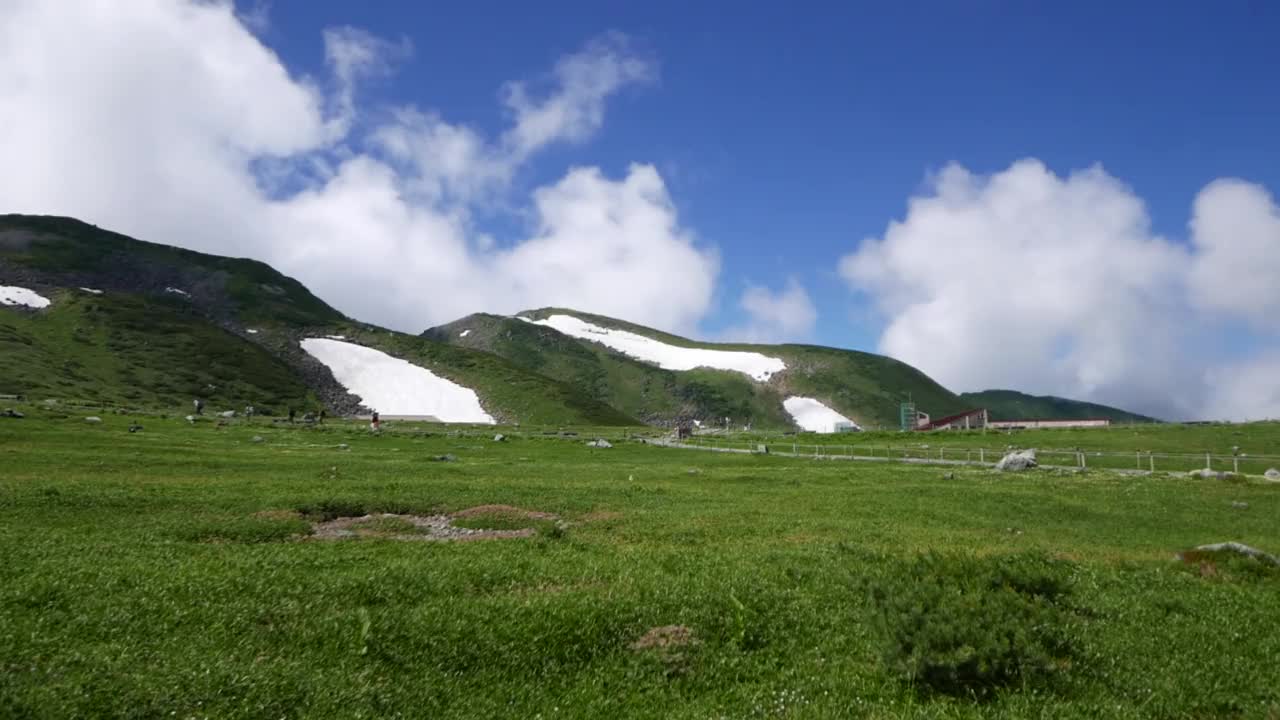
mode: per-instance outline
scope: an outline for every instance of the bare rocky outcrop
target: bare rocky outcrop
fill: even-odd
[[[995,469],[1004,472],[1017,472],[1037,467],[1038,464],[1035,449],[1024,450],[1014,451],[1007,454],[996,464]]]

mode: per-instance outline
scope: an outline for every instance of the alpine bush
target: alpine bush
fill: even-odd
[[[875,611],[884,661],[890,672],[923,691],[981,699],[1004,687],[1049,686],[1069,666],[1075,653],[1076,617],[1063,605],[1070,591],[1070,566],[1038,555],[1022,555],[996,559],[979,559],[930,553],[900,564],[868,583],[869,594]]]

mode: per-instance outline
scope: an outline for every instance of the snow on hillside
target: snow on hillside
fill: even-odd
[[[39,309],[45,308],[50,305],[50,300],[31,290],[21,287],[0,285],[0,305],[13,306],[19,305]]]
[[[184,290],[174,287],[166,287],[165,291],[169,293],[174,294],[180,295],[186,297],[190,297],[190,294]]]
[[[459,337],[461,338],[465,338],[466,337],[470,334],[471,330],[467,329],[459,333]]]
[[[98,295],[102,295],[103,291],[99,289],[95,289],[86,287],[79,287],[80,290],[91,294]]]
[[[689,370],[701,367],[741,372],[758,381],[766,381],[774,374],[787,369],[783,360],[752,352],[691,348],[671,345],[649,337],[631,332],[598,326],[569,315],[557,314],[542,320],[520,319],[536,324],[547,326],[570,336],[599,343],[634,358],[655,364],[668,370]]]
[[[811,398],[796,396],[785,398],[783,405],[785,409],[801,429],[805,431],[821,433],[836,433],[836,424],[842,422],[852,423],[852,421],[816,400]]]
[[[443,422],[495,424],[495,420],[484,411],[475,392],[438,376],[423,368],[374,349],[351,343],[325,338],[307,338],[300,343],[304,350],[329,368],[338,382],[360,398],[362,404],[384,415],[433,416]]]

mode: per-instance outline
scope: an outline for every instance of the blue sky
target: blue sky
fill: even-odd
[[[716,6],[708,3],[453,3],[215,0],[105,0],[91,5],[16,0],[0,5],[0,193],[9,211],[71,215],[144,239],[268,261],[353,317],[412,332],[478,311],[507,313],[544,305],[567,305],[708,339],[811,342],[884,353],[914,365],[956,392],[998,387],[1099,401],[1167,417],[1280,418],[1280,97],[1273,77],[1280,63],[1280,4],[1259,2],[1137,4],[974,2]]]
[[[450,7],[412,3],[275,2],[264,38],[293,67],[323,72],[322,28],[343,23],[412,42],[413,54],[368,91],[391,101],[437,108],[450,119],[498,132],[505,118],[495,101],[497,88],[510,79],[534,75],[604,30],[624,31],[661,68],[657,83],[627,90],[611,104],[604,129],[586,145],[557,149],[534,162],[520,178],[528,187],[554,179],[566,164],[589,163],[617,173],[632,161],[652,162],[661,170],[684,222],[723,251],[723,284],[709,329],[736,323],[734,299],[744,282],[778,283],[780,271],[800,275],[820,309],[817,342],[872,348],[879,330],[836,276],[834,260],[866,236],[879,236],[930,172],[954,161],[978,173],[997,172],[1019,158],[1036,157],[1060,173],[1100,163],[1145,200],[1156,232],[1181,241],[1196,192],[1215,177],[1239,177],[1280,188],[1280,93],[1274,92],[1274,70],[1280,67],[1280,6],[1269,3],[1167,3],[1155,14],[1146,5],[1119,3],[826,3],[733,8],[704,3],[457,3]]]

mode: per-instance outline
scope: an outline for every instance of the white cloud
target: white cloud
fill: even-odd
[[[1271,195],[1264,188],[1239,180],[1219,180],[1210,184],[1196,198],[1191,226],[1198,259],[1191,275],[1192,296],[1206,310],[1240,317],[1263,329],[1280,330],[1280,211]]]
[[[596,132],[604,120],[604,100],[623,86],[652,79],[653,66],[632,53],[626,37],[618,33],[609,33],[593,41],[581,52],[561,59],[554,68],[555,90],[541,100],[531,99],[526,83],[510,82],[503,89],[504,102],[514,114],[515,124],[504,136],[504,144],[518,157],[523,157],[552,142],[562,140],[581,142]]]
[[[86,0],[80,3],[15,0],[0,8],[0,156],[6,159],[0,189],[7,211],[72,215],[140,238],[213,252],[260,258],[297,277],[337,307],[357,317],[412,331],[474,311],[507,312],[553,304],[581,307],[679,331],[689,331],[708,309],[719,262],[680,222],[663,182],[652,166],[637,164],[615,179],[594,168],[576,168],[519,203],[532,220],[527,234],[493,240],[472,218],[508,200],[509,179],[534,153],[556,142],[583,142],[602,127],[607,99],[624,87],[652,78],[655,68],[630,50],[624,36],[608,34],[558,62],[536,92],[520,82],[502,89],[513,124],[494,139],[418,106],[368,109],[360,98],[360,82],[387,72],[409,49],[353,28],[328,29],[323,37],[330,78],[318,80],[294,74],[251,33],[230,3],[163,0]]]
[[[795,278],[790,278],[784,290],[775,291],[763,286],[751,285],[742,294],[739,305],[749,319],[746,324],[729,328],[720,334],[725,341],[768,343],[808,340],[812,334],[818,315],[817,311],[807,291]]]
[[[879,345],[884,352],[917,366],[956,391],[1003,387],[1112,403],[1169,417],[1280,414],[1280,402],[1274,399],[1247,407],[1237,399],[1222,405],[1222,376],[1200,370],[1204,362],[1224,364],[1229,353],[1209,351],[1198,346],[1208,326],[1197,308],[1204,305],[1259,321],[1280,299],[1275,285],[1260,281],[1278,274],[1256,264],[1276,262],[1263,251],[1280,245],[1274,228],[1275,208],[1258,188],[1241,183],[1209,185],[1197,200],[1193,248],[1153,235],[1142,199],[1098,166],[1060,178],[1038,161],[1025,160],[989,177],[976,176],[953,164],[931,179],[926,192],[910,200],[905,219],[890,223],[882,237],[868,239],[841,261],[841,273],[852,287],[872,298],[889,319]],[[1231,289],[1230,278],[1248,267],[1252,257],[1255,275],[1247,285],[1245,302]]]

